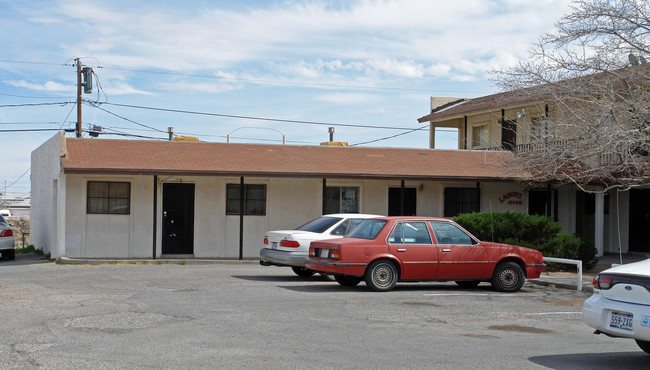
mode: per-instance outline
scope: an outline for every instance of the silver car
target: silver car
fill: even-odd
[[[3,259],[13,260],[15,257],[14,240],[13,231],[11,227],[7,221],[0,215],[0,253]]]

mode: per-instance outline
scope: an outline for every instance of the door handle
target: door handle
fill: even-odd
[[[440,251],[445,252],[451,252],[451,249],[443,249]]]
[[[398,248],[397,251],[400,252],[406,252],[406,248]]]

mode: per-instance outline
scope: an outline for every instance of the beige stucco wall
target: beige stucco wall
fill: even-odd
[[[65,256],[70,257],[98,258],[102,257],[119,258],[146,258],[152,256],[153,242],[153,226],[152,222],[153,208],[153,176],[108,176],[86,175],[66,175],[65,234]],[[131,184],[130,214],[126,215],[91,214],[86,213],[87,197],[87,181],[110,181],[127,182]]]
[[[31,191],[30,214],[30,243],[54,257],[61,255],[60,244],[61,228],[57,221],[62,215],[64,207],[60,206],[65,198],[65,192],[61,192],[61,167],[60,163],[61,157],[65,150],[65,135],[62,131],[46,141],[31,153]]]
[[[153,176],[111,176],[67,175],[65,183],[67,196],[65,204],[65,256],[83,258],[150,258],[153,253]],[[237,258],[239,254],[239,216],[229,216],[225,214],[227,184],[239,184],[240,177],[158,177],[158,214],[156,256],[160,256],[161,246],[163,183],[179,182],[195,184],[194,256],[198,258]],[[322,208],[322,179],[304,178],[258,178],[246,177],[245,184],[267,184],[267,207],[265,216],[244,216],[243,257],[248,258],[258,257],[264,235],[267,230],[294,228],[320,215]],[[95,215],[86,213],[87,181],[126,181],[131,183],[131,213],[127,215]],[[358,186],[360,190],[359,212],[385,215],[388,211],[388,188],[401,186],[400,180],[361,180],[327,179],[327,186]],[[424,216],[443,216],[444,190],[445,186],[464,187],[474,187],[476,182],[405,181],[405,186],[417,188],[417,214]],[[525,211],[525,203],[514,205],[498,201],[499,197],[509,192],[518,191],[523,192],[521,185],[504,183],[486,183],[482,186],[482,208],[486,210],[492,202],[494,211]]]

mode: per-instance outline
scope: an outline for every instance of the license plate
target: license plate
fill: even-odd
[[[320,252],[320,257],[323,258],[328,258],[329,256],[329,249],[321,249]]]
[[[277,249],[277,242],[272,242],[271,245],[271,249]]]
[[[612,328],[616,328],[629,331],[632,331],[633,327],[633,315],[624,313],[612,312],[611,313],[609,325]]]

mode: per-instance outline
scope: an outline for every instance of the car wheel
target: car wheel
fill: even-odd
[[[334,278],[339,284],[343,286],[352,287],[356,286],[360,283],[362,279],[361,277],[351,276],[342,276],[338,275],[340,276],[335,276]]]
[[[492,286],[498,291],[505,292],[516,292],[522,287],[525,281],[525,276],[521,267],[516,262],[501,262],[494,270],[491,282]]]
[[[15,250],[11,249],[0,252],[2,253],[2,259],[9,260],[14,260],[15,258]]]
[[[645,352],[649,354],[650,354],[650,341],[648,341],[636,340],[636,342],[641,349]]]
[[[291,268],[295,274],[301,277],[310,277],[315,273],[313,270],[307,269],[303,267],[295,267],[295,266]]]
[[[398,280],[398,271],[393,262],[383,260],[379,260],[370,264],[365,273],[364,278],[367,285],[372,291],[384,292],[393,289]]]
[[[463,288],[473,288],[479,285],[481,281],[477,281],[473,280],[471,281],[465,280],[463,281],[455,281],[455,283],[459,286]]]

